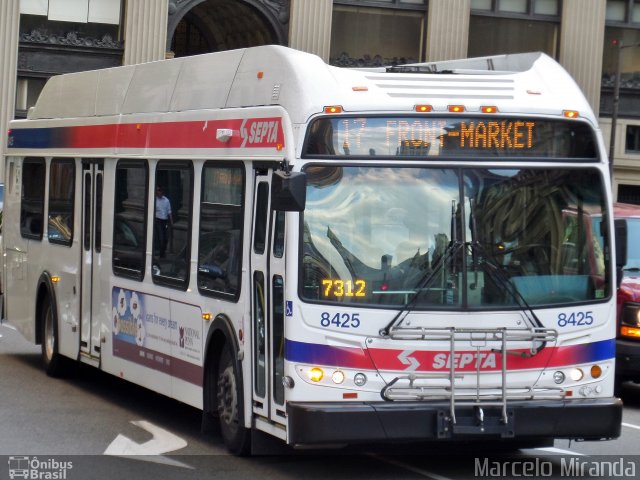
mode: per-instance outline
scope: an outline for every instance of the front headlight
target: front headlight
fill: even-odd
[[[620,336],[624,337],[640,339],[640,304],[625,303],[622,309],[620,331]]]

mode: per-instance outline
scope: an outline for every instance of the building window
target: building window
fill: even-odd
[[[617,201],[619,202],[635,204],[640,204],[640,185],[624,185],[620,184],[618,187],[618,192]]]
[[[471,0],[470,8],[472,14],[489,14],[493,16],[510,16],[515,15],[536,18],[550,17],[559,21],[560,8],[560,4],[559,0]]]
[[[635,24],[640,28],[640,1],[636,0],[607,0],[606,7],[606,21],[607,25],[620,24],[620,25]]]
[[[121,0],[76,0],[72,1],[66,0],[20,0],[20,14],[44,16],[50,20],[76,22],[85,23],[90,22],[110,24],[119,24],[121,13]]]
[[[516,53],[524,51],[542,51],[553,57],[557,56],[559,37],[560,10],[558,0],[471,0],[468,57],[473,57],[499,54]]]
[[[640,125],[627,125],[626,130],[626,136],[625,153],[631,153],[640,154]]]
[[[606,88],[612,88],[615,81],[615,75],[618,68],[618,55],[619,57],[619,67],[621,88],[629,88],[640,89],[640,45],[640,0],[607,0],[606,21],[603,54],[603,64],[602,69],[603,73],[602,86]]]
[[[600,115],[605,116],[611,116],[613,111],[613,91],[615,87],[616,77],[619,73],[620,92],[619,114],[624,117],[633,117],[637,116],[638,94],[640,90],[640,0],[608,0],[606,6],[606,17],[602,63],[601,100]]]
[[[358,67],[392,65],[423,61],[423,53],[426,6],[424,1],[395,1],[381,2],[349,2],[351,5],[335,4],[333,10],[330,64],[343,67]],[[379,8],[359,5],[370,5],[377,4]]]

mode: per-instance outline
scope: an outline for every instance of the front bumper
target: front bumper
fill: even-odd
[[[483,422],[479,421],[478,408],[471,406],[460,406],[455,408],[456,424],[452,422],[450,416],[450,404],[446,402],[382,402],[334,403],[330,402],[306,403],[291,402],[287,404],[288,427],[288,443],[294,445],[348,444],[379,442],[417,442],[433,440],[474,440],[485,441],[490,438],[504,438],[516,440],[541,440],[553,438],[596,440],[616,438],[620,435],[622,415],[622,402],[615,398],[542,401],[514,401],[508,403],[508,423],[504,425],[500,408],[491,407],[483,408]]]

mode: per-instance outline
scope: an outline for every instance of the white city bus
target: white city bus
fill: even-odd
[[[596,440],[619,436],[622,404],[614,396],[615,282],[609,169],[596,119],[576,84],[554,60],[537,53],[363,70],[332,68],[315,56],[274,45],[53,77],[26,120],[12,121],[7,139],[5,208],[6,318],[41,349],[46,372],[57,375],[71,358],[202,409],[205,423],[218,416],[225,443],[233,453],[248,453],[252,438],[274,436],[293,446],[468,440],[546,444],[556,438]],[[154,218],[157,188],[172,204],[168,221]]]

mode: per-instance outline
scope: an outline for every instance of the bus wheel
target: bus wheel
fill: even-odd
[[[231,453],[238,455],[244,455],[249,452],[250,442],[250,430],[244,427],[244,414],[242,398],[242,387],[230,347],[227,343],[223,349],[220,360],[217,378],[216,392],[217,396],[217,408],[219,417],[221,434],[226,446]]]
[[[44,368],[47,374],[54,377],[61,376],[64,372],[64,360],[58,352],[57,318],[50,297],[46,296],[43,300],[42,307],[40,313],[40,323],[42,330],[41,355]]]

